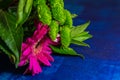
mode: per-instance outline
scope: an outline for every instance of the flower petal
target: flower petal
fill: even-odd
[[[26,43],[29,45],[33,44],[35,42],[34,39],[30,38],[27,38]]]
[[[42,72],[42,71],[41,67],[40,67],[38,62],[36,58],[33,56],[31,56],[30,59],[29,70],[32,71],[32,75],[38,74],[38,73]]]
[[[22,56],[26,56],[31,53],[31,47],[29,47],[23,51],[22,52]]]
[[[54,58],[50,55],[46,53],[43,54],[47,57],[48,60],[53,62],[54,60]]]
[[[42,55],[39,55],[37,56],[39,61],[46,65],[47,66],[51,66],[51,65],[47,58],[45,58],[47,57],[40,53]]]
[[[27,60],[21,60],[18,65],[19,66],[24,66],[25,65]]]
[[[36,38],[41,40],[44,36],[44,34],[45,36],[48,30],[48,27],[47,26],[43,26],[39,31],[39,32],[36,36]]]
[[[22,51],[28,47],[29,46],[25,43],[22,43]]]

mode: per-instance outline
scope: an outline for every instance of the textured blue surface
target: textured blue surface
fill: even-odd
[[[51,67],[43,67],[43,73],[33,76],[33,77],[29,75],[22,75],[22,71],[23,72],[21,69],[17,70],[15,70],[12,64],[7,64],[9,63],[8,60],[1,55],[0,58],[0,80],[120,80],[120,0],[65,0],[65,7],[71,11],[73,13],[75,13],[79,15],[78,17],[74,19],[74,25],[77,25],[86,22],[87,20],[91,20],[91,24],[88,29],[93,36],[93,38],[89,40],[85,41],[90,44],[91,48],[81,47],[75,45],[71,45],[77,52],[82,53],[85,55],[86,59],[84,60],[78,57],[66,56],[58,56],[54,55],[55,61],[56,62],[53,62]],[[3,61],[4,59],[4,63]]]

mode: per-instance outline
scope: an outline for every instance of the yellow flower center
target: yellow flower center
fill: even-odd
[[[33,49],[33,54],[36,55],[41,52],[42,48],[41,44],[42,44],[39,40],[38,42],[34,44]]]

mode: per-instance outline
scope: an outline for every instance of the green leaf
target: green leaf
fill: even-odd
[[[33,1],[34,0],[19,0],[18,2],[17,15],[17,20],[16,27],[19,27],[24,24],[24,23],[28,18],[30,15],[32,9]]]
[[[78,26],[72,28],[71,31],[71,37],[74,37],[84,31],[85,31],[85,30],[88,26],[90,23],[90,21],[87,22]]]
[[[8,56],[12,61],[12,63],[15,63],[15,58],[11,51],[9,49],[6,45],[2,45],[0,42],[0,48],[4,53],[8,55]]]
[[[75,40],[71,40],[71,43],[82,46],[91,47],[86,43]]]
[[[53,46],[51,46],[52,50],[56,53],[58,54],[65,55],[78,56],[84,59],[84,56],[81,54],[77,54],[76,51],[75,52],[72,48],[66,47],[60,47],[60,48]]]
[[[93,37],[91,36],[93,35],[87,34],[83,35],[82,35],[72,38],[74,40],[80,41],[81,42],[86,40]]]
[[[61,35],[60,33],[61,37],[61,42],[63,46],[68,47],[69,46],[71,41],[70,28],[69,27],[65,25],[65,27],[64,25],[61,29],[61,33],[60,31]]]
[[[11,55],[12,53],[13,54],[15,58],[15,62],[16,68],[18,63],[19,63],[19,59],[21,51],[21,45],[23,37],[23,32],[22,27],[16,29],[16,25],[14,24],[16,24],[16,20],[15,16],[11,15],[8,13],[1,10],[0,11],[0,37],[8,47],[11,51],[11,54],[10,53],[6,53]],[[8,50],[4,48],[1,44],[0,42],[0,45],[3,47],[0,47],[4,49],[2,49],[5,53],[6,51],[4,50]]]
[[[55,40],[57,36],[59,30],[59,26],[57,22],[53,20],[49,26],[50,28],[49,35],[52,40]]]
[[[72,38],[82,36],[90,33],[88,31],[84,31],[82,32],[79,34],[78,34]]]
[[[75,14],[71,14],[72,19],[73,18],[75,18],[79,15]]]
[[[5,55],[6,53],[9,57],[12,53],[12,52],[9,48],[0,37],[0,48],[4,53],[5,51]]]

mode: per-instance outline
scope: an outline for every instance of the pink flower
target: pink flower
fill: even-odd
[[[32,37],[29,37],[26,41],[22,43],[22,54],[21,54],[19,66],[23,66],[27,63],[29,63],[29,66],[24,73],[28,73],[28,72],[32,73],[32,75],[38,74],[38,73],[42,72],[42,70],[40,66],[42,64],[46,65],[47,66],[51,66],[50,61],[54,61],[53,57],[50,55],[52,52],[51,48],[48,46],[52,44],[53,45],[58,45],[58,41],[60,40],[56,40],[56,42],[51,41],[51,40],[48,36],[47,34],[49,30],[48,26],[46,25],[44,25],[40,22],[35,22],[36,28],[36,29]]]

